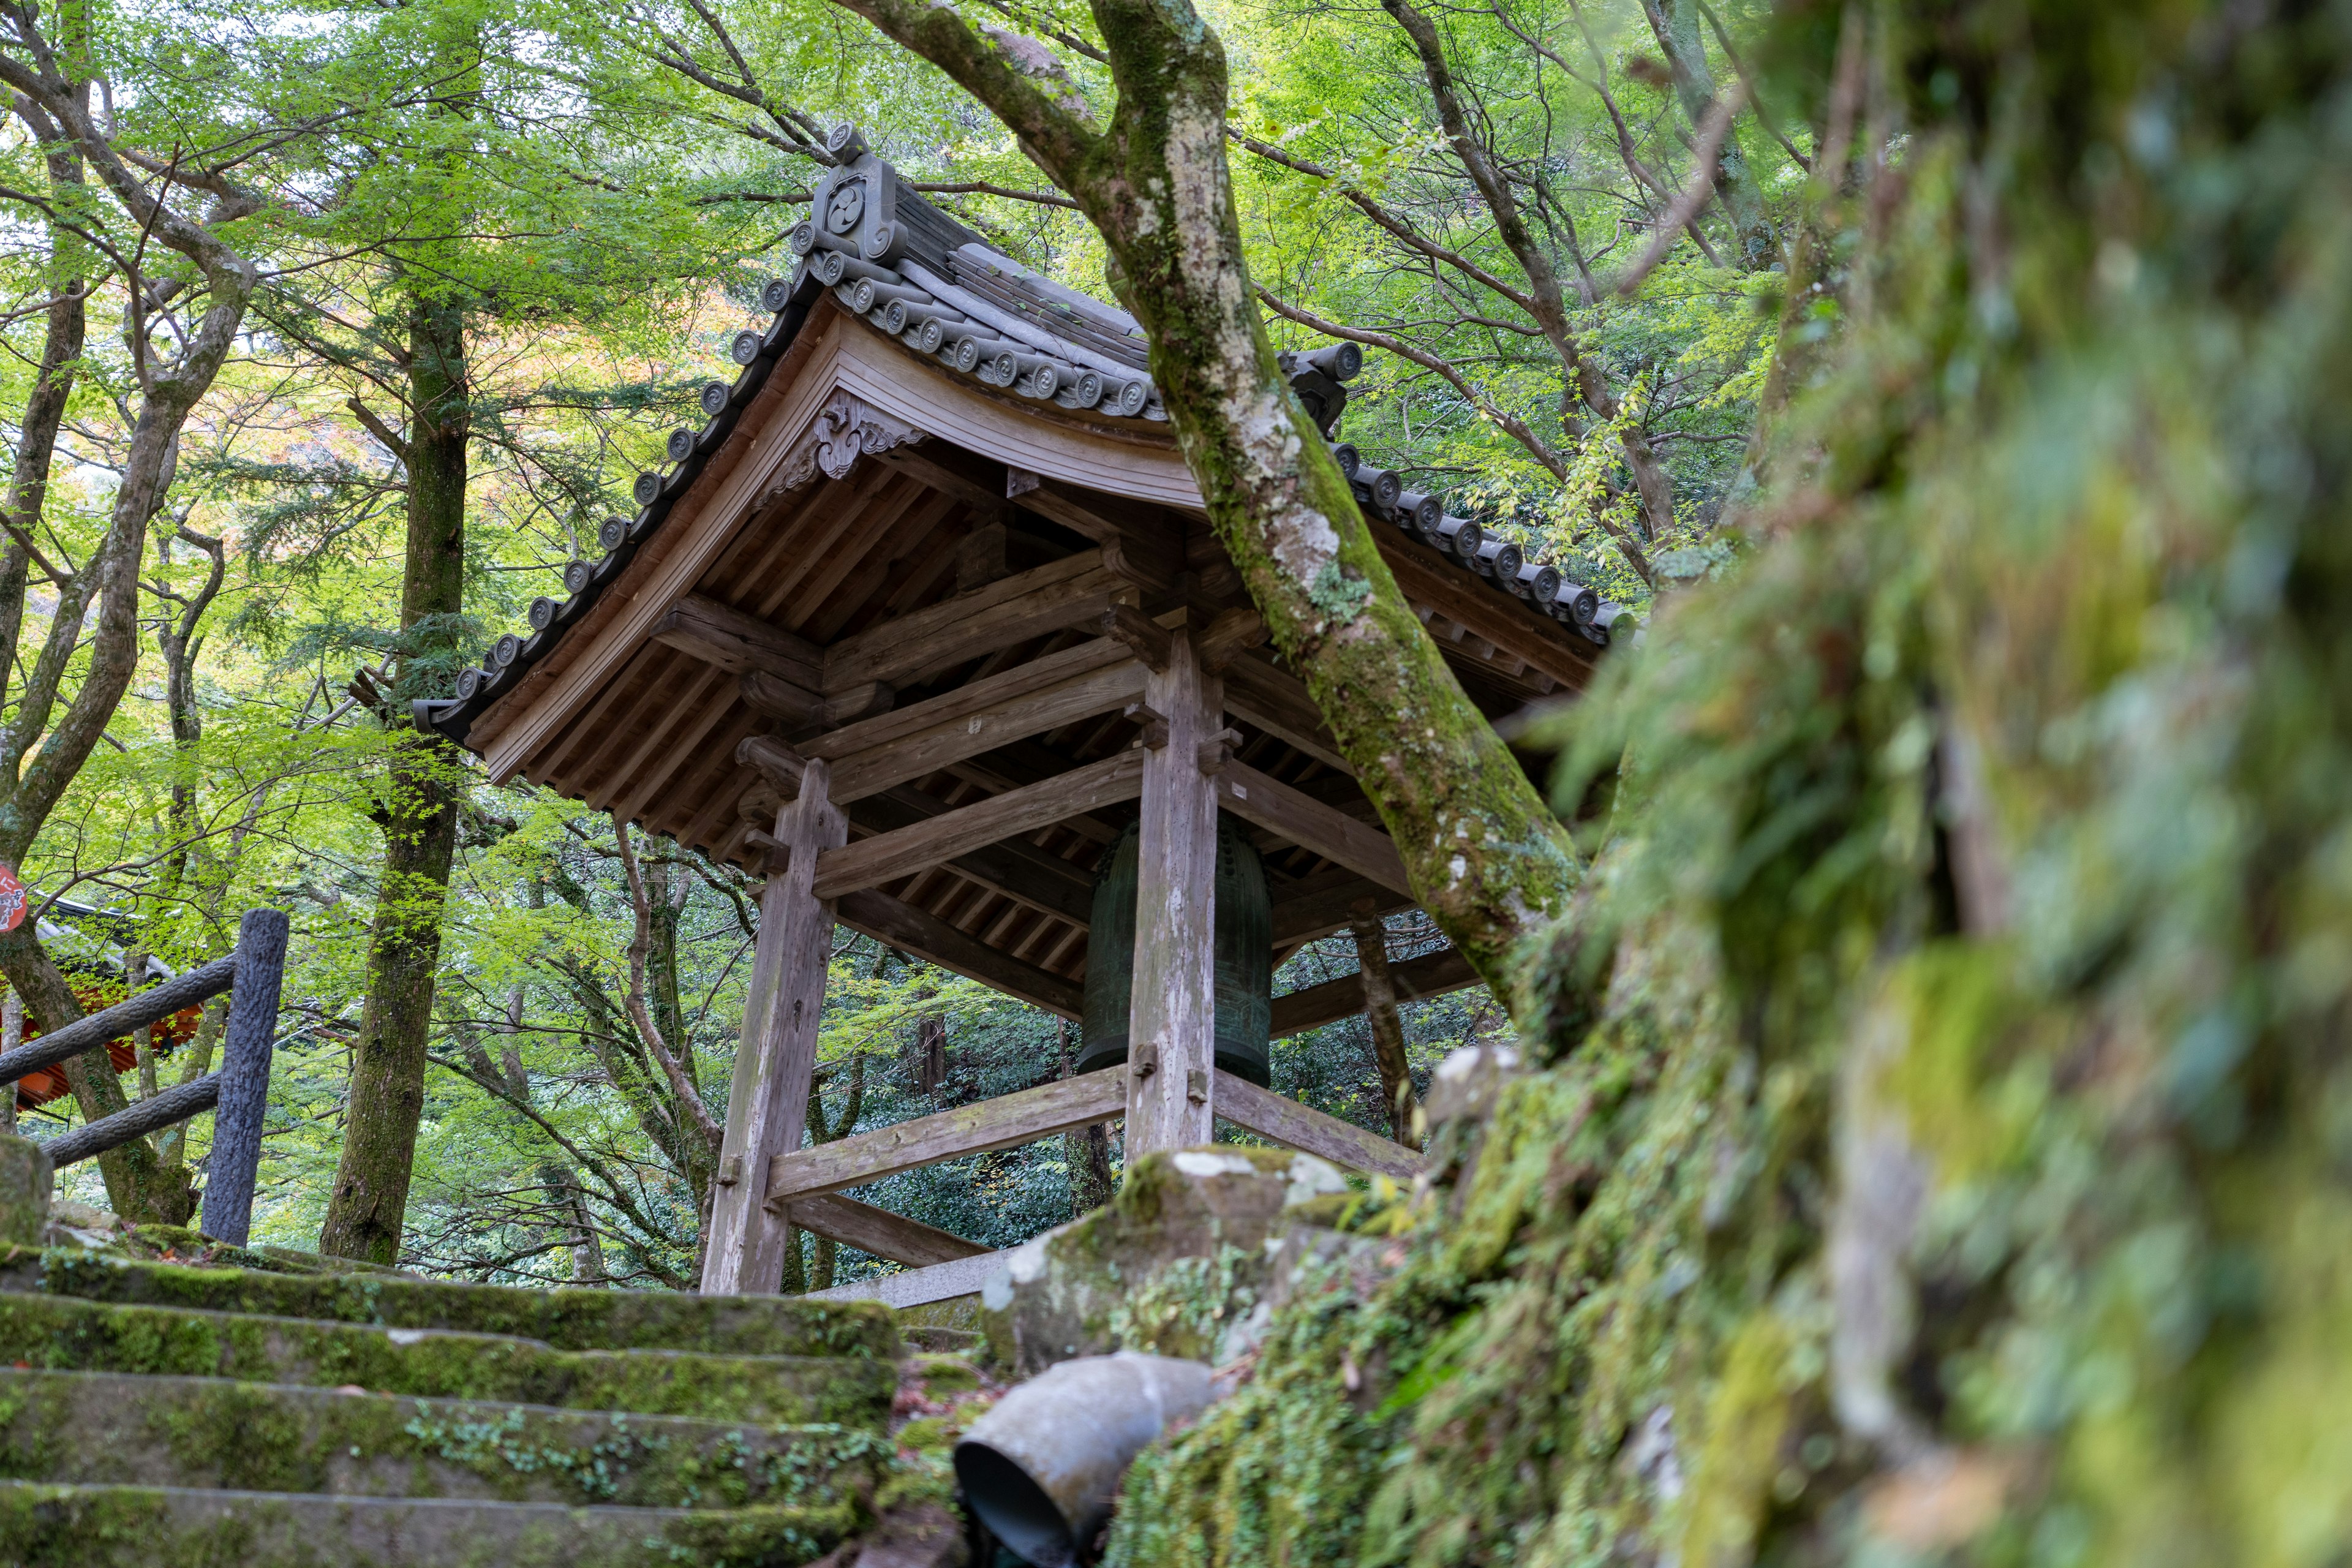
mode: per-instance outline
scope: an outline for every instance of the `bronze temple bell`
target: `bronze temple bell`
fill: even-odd
[[[1261,858],[1234,818],[1220,813],[1213,909],[1214,1066],[1263,1087],[1269,1086],[1272,968],[1270,898]],[[1128,1059],[1138,910],[1139,825],[1129,825],[1106,857],[1094,887],[1082,1008],[1081,1047],[1074,1070],[1083,1073],[1122,1064]]]

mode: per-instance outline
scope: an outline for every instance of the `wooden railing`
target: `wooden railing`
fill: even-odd
[[[124,1002],[0,1054],[0,1086],[11,1086],[29,1073],[58,1065],[224,993],[231,994],[220,1069],[43,1142],[54,1167],[62,1168],[212,1110],[215,1118],[199,1228],[215,1240],[240,1246],[247,1243],[288,937],[289,919],[282,911],[257,909],[243,915],[236,949],[229,955],[136,994]]]

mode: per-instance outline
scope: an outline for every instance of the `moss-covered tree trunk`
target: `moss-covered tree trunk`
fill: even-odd
[[[8,503],[16,531],[0,555],[0,686],[13,700],[13,711],[0,731],[0,862],[21,867],[56,805],[103,735],[140,660],[138,568],[150,524],[176,475],[180,431],[210,386],[239,330],[258,274],[206,225],[184,216],[122,162],[91,122],[88,84],[75,79],[27,19],[22,27],[34,58],[0,58],[0,79],[15,90],[14,112],[41,146],[58,208],[41,360],[20,426]],[[22,633],[26,588],[53,458],[86,342],[84,232],[69,216],[89,202],[85,176],[91,173],[147,233],[193,264],[202,287],[186,296],[178,357],[166,365],[147,352],[146,300],[137,306],[130,327],[143,349],[135,364],[139,402],[103,535],[78,569],[39,560],[56,595],[45,638],[28,660]],[[143,1140],[100,1156],[110,1201],[126,1219],[184,1223],[195,1203],[184,1172],[164,1168]],[[56,1030],[81,1016],[79,1004],[27,921],[0,938],[0,969],[42,1029]],[[129,1103],[103,1046],[62,1066],[84,1121],[98,1121]],[[219,203],[211,221],[232,219],[252,210],[242,198]]]
[[[1527,1039],[1539,1069],[1502,1097],[1465,1189],[1438,1194],[1397,1277],[1364,1302],[1311,1291],[1278,1321],[1249,1385],[1130,1478],[1110,1563],[1923,1564],[2305,1568],[2351,1561],[2352,1231],[2352,23],[2339,8],[1968,0],[1940,7],[1788,8],[1769,40],[1783,89],[1810,95],[1817,137],[1816,257],[1800,353],[1739,572],[1668,604],[1646,658],[1608,676],[1566,727],[1573,787],[1623,758],[1583,941],[1613,936],[1617,981],[1600,1025]]]
[[[1075,199],[1108,244],[1115,284],[1150,339],[1150,366],[1208,512],[1285,656],[1300,673],[1395,840],[1417,895],[1482,975],[1507,992],[1510,952],[1535,924],[1565,907],[1579,878],[1572,847],[1498,738],[1464,693],[1391,577],[1330,451],[1291,394],[1263,329],[1245,263],[1224,153],[1227,61],[1216,35],[1186,0],[1092,0],[1118,96],[1108,123],[1098,124],[1044,45],[993,27],[979,31],[951,9],[908,0],[840,0],[970,90],[1013,131],[1029,157]]]
[[[378,815],[386,844],[368,961],[368,986],[352,1065],[342,1149],[320,1244],[322,1253],[389,1264],[398,1258],[422,1106],[447,882],[454,853],[463,771],[448,742],[411,730],[396,741]],[[413,300],[409,318],[410,422],[401,454],[406,469],[406,535],[402,607],[402,669],[396,697],[422,694],[426,672],[446,668],[462,604],[469,412],[463,307],[421,296]]]

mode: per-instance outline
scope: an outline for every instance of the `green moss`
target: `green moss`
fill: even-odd
[[[509,1401],[740,1421],[877,1423],[896,1386],[894,1368],[881,1362],[782,1357],[728,1357],[658,1352],[563,1352],[526,1342],[465,1334],[374,1330],[348,1324],[209,1313],[44,1297],[0,1296],[0,1361],[40,1368],[228,1378],[326,1387],[354,1385],[380,1393]]]
[[[545,1290],[461,1284],[383,1273],[293,1274],[126,1260],[59,1248],[45,1255],[41,1287],[52,1294],[117,1302],[525,1337],[571,1350],[660,1349],[728,1355],[803,1355],[896,1358],[899,1346],[890,1310],[870,1302],[824,1302],[779,1297],[711,1297],[669,1292],[575,1289]]]
[[[843,1539],[866,1517],[855,1504],[695,1512],[609,1509],[591,1511],[547,1507],[422,1505],[394,1500],[224,1496],[159,1489],[52,1487],[0,1482],[0,1558],[32,1568],[119,1568],[126,1563],[169,1562],[194,1568],[669,1568],[683,1563],[715,1568],[799,1568]]]

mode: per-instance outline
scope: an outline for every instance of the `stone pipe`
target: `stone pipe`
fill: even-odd
[[[954,1468],[967,1504],[1005,1546],[1037,1568],[1060,1568],[1077,1563],[1108,1518],[1121,1479],[1134,1458],[1171,1426],[1196,1417],[1213,1400],[1212,1368],[1205,1363],[1125,1352],[1064,1362],[1015,1388],[969,1429],[953,1452]]]

